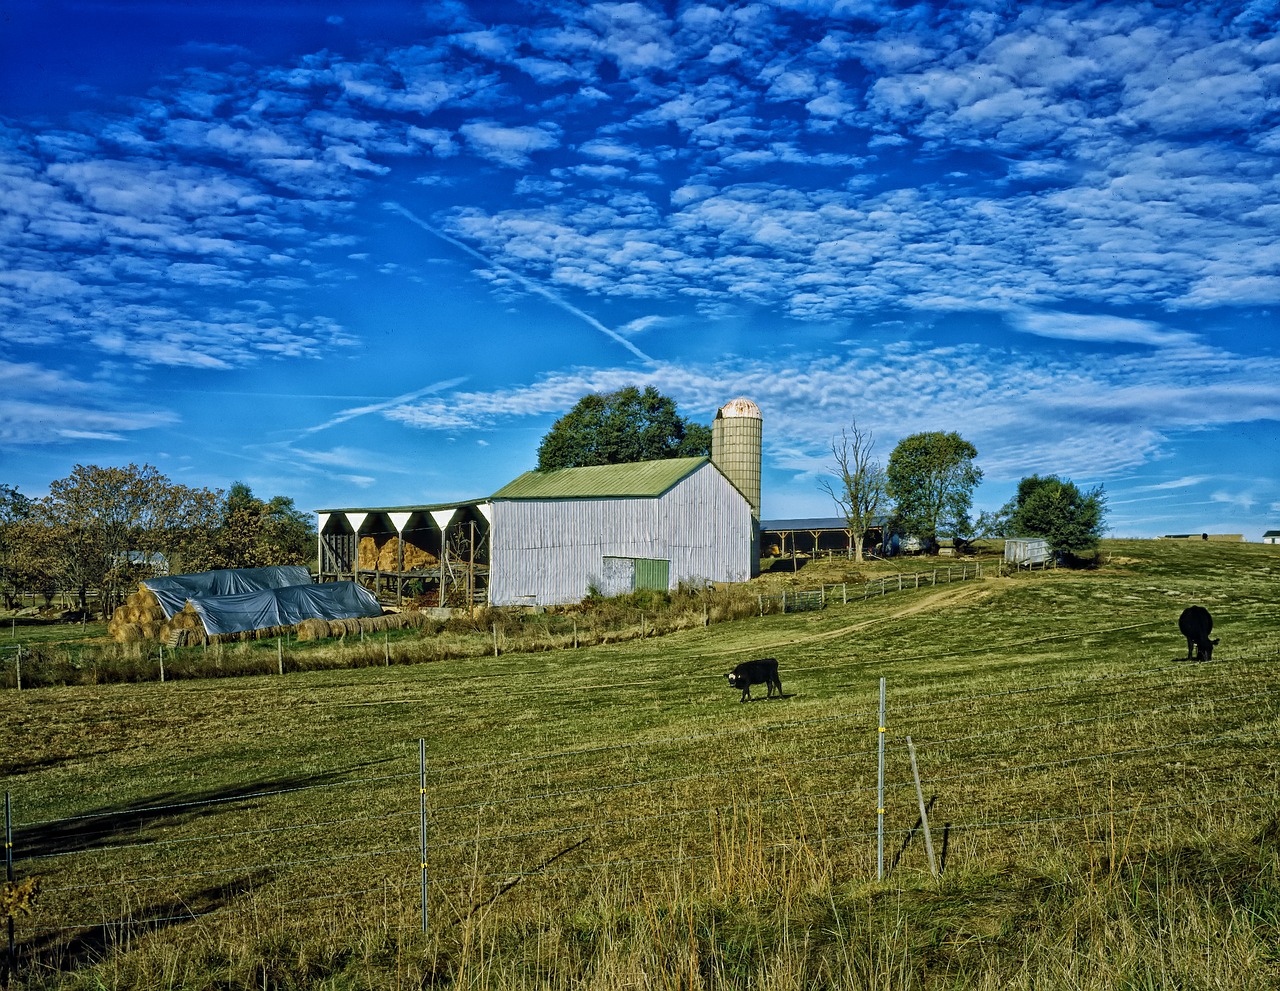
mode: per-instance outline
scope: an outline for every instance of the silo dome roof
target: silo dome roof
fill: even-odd
[[[746,417],[761,418],[760,408],[752,401],[743,397],[739,397],[732,400],[724,405],[718,412],[718,416],[726,418],[735,417]]]

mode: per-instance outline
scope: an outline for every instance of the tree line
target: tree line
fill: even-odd
[[[315,532],[311,518],[286,497],[258,498],[245,483],[236,482],[227,491],[187,486],[173,482],[153,466],[129,464],[126,468],[77,465],[67,477],[51,483],[48,496],[32,499],[10,485],[0,484],[0,594],[7,608],[15,608],[23,594],[33,591],[50,603],[58,592],[73,594],[82,613],[86,613],[91,591],[105,617],[144,579],[160,573],[187,573],[214,569],[309,563],[315,555]]]
[[[1028,537],[1045,539],[1050,550],[1066,563],[1081,563],[1094,554],[1105,530],[1106,498],[1102,486],[1083,492],[1073,481],[1055,475],[1023,477],[1013,497],[999,509],[972,517],[972,493],[984,475],[976,463],[977,449],[955,432],[924,432],[911,435],[898,442],[884,467],[873,458],[874,435],[861,429],[855,420],[832,444],[834,481],[821,482],[850,528],[857,558],[861,561],[864,536],[875,525],[917,537],[928,551],[947,538],[961,548],[982,537]]]
[[[1052,551],[1067,562],[1083,560],[1095,552],[1105,528],[1106,500],[1102,486],[1084,492],[1071,481],[1055,475],[1023,477],[1010,501],[996,511],[972,516],[972,495],[983,476],[975,446],[955,432],[932,431],[913,434],[900,440],[884,465],[874,458],[874,434],[859,427],[856,418],[831,442],[832,478],[819,481],[850,529],[856,559],[861,560],[866,533],[876,527],[917,538],[925,550],[935,550],[941,541],[950,540],[962,547],[981,537],[1038,537],[1046,539]],[[650,386],[641,391],[632,386],[609,393],[589,393],[554,424],[539,446],[537,468],[541,471],[710,454],[711,428],[688,421],[677,413],[675,402]]]

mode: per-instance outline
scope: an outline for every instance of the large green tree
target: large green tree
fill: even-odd
[[[891,453],[886,470],[889,493],[896,504],[895,514],[899,523],[907,533],[918,537],[929,546],[935,546],[939,537],[968,536],[973,529],[969,519],[973,491],[982,478],[982,472],[975,463],[977,449],[956,432],[935,432],[913,434],[901,440]]]
[[[675,401],[649,386],[642,391],[631,385],[611,393],[592,393],[585,396],[567,413],[555,422],[539,445],[537,469],[543,471],[598,465],[629,463],[710,454],[711,427],[688,421],[678,415]]]
[[[1007,535],[1018,537],[1043,537],[1055,553],[1079,560],[1094,554],[1105,530],[1106,500],[1102,485],[1084,493],[1072,481],[1053,475],[1042,477],[1034,475],[1021,479],[1014,501],[1005,509],[1008,513]]]

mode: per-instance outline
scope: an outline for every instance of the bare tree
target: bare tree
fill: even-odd
[[[821,480],[820,485],[832,498],[850,530],[856,561],[863,561],[862,545],[865,535],[885,507],[887,500],[887,479],[882,464],[873,460],[874,436],[870,431],[863,431],[854,419],[849,428],[842,428],[839,439],[832,439],[831,451],[836,465],[832,472],[836,481]]]

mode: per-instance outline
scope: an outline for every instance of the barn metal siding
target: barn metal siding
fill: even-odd
[[[495,605],[553,605],[582,601],[590,585],[603,579],[605,556],[664,559],[670,561],[670,587],[689,580],[742,581],[749,579],[752,560],[752,517],[749,502],[712,464],[706,463],[658,497],[494,500],[489,601]]]

